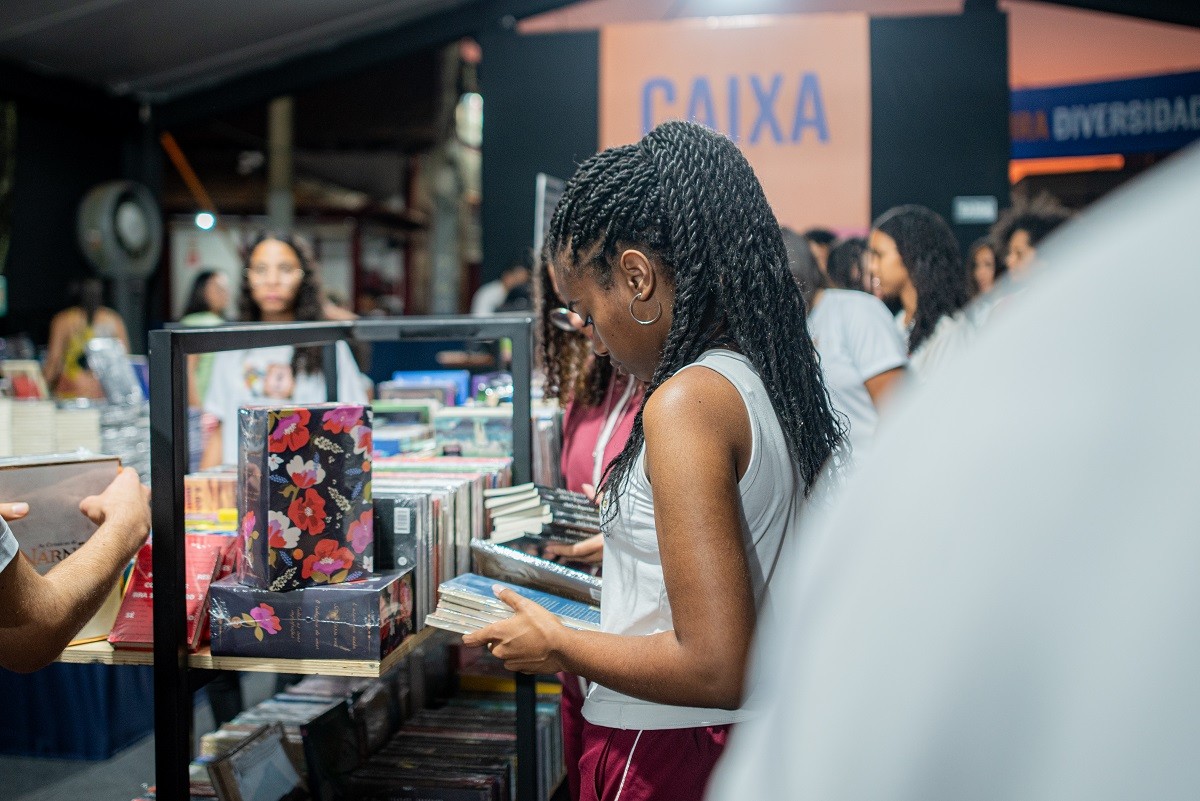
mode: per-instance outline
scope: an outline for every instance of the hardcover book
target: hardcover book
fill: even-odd
[[[320,404],[305,406],[243,408],[239,412],[239,489],[238,506],[242,543],[238,568],[239,580],[244,584],[279,592],[362,579],[372,572],[374,532],[371,498],[371,408],[354,405]]]
[[[214,655],[306,659],[380,660],[394,650],[413,630],[412,568],[406,571],[392,571],[371,576],[363,580],[313,587],[287,592],[276,592],[241,584],[232,577],[214,583],[210,589],[211,650]]]
[[[10,502],[23,501],[30,505],[27,516],[9,523],[21,550],[41,575],[46,573],[81,547],[98,527],[80,511],[79,505],[83,498],[100,493],[115,479],[120,469],[120,461],[114,457],[75,453],[17,457],[0,459],[0,499]],[[121,600],[121,583],[116,581],[99,610],[72,641],[71,645],[104,640],[113,626]]]
[[[227,553],[235,545],[233,536],[189,533],[185,535],[186,562],[185,567],[185,603],[187,626],[186,640],[190,650],[196,651],[202,643],[206,632],[208,592],[214,576],[219,573]],[[150,650],[153,646],[153,603],[152,542],[146,542],[138,552],[128,584],[108,640],[115,648],[135,650]]]
[[[471,546],[476,572],[489,577],[499,579],[530,588],[548,592],[587,604],[599,604],[601,597],[602,579],[576,569],[536,556],[537,542],[522,540],[502,544],[481,540],[472,540]],[[528,543],[533,546],[527,550],[522,550],[521,546]]]

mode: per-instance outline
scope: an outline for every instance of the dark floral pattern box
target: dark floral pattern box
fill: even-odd
[[[238,583],[232,575],[210,586],[211,651],[214,655],[303,659],[379,660],[387,656],[414,630],[412,573],[411,569],[380,573],[364,580],[307,588],[290,592],[275,592]]]
[[[305,406],[240,408],[239,413],[239,469],[238,500],[241,544],[237,576],[241,583],[274,591],[288,591],[366,578],[373,570],[373,516],[371,496],[371,409],[361,405],[317,404]]]

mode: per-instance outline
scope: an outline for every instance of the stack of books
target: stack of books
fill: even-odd
[[[12,404],[11,430],[11,455],[18,456],[43,454],[55,451],[56,433],[56,407],[53,401],[31,400],[18,400]]]
[[[577,630],[600,631],[600,609],[593,605],[473,573],[467,573],[439,585],[439,600],[435,611],[426,617],[425,625],[463,634],[472,633],[492,624],[513,617],[514,611],[496,596],[493,588],[498,585],[511,590],[539,604],[557,616],[564,625]]]
[[[54,446],[57,452],[67,452],[81,449],[93,452],[101,452],[101,435],[100,412],[99,407],[72,403],[58,407],[56,417]]]
[[[484,507],[490,512],[492,540],[498,542],[530,536],[536,536],[563,542],[578,542],[601,532],[600,511],[597,505],[583,494],[562,489],[533,484],[524,484],[506,488],[498,488],[484,492]]]

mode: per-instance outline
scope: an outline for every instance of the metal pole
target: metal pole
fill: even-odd
[[[184,494],[183,479],[187,471],[186,418],[187,387],[184,355],[173,331],[152,331],[150,336],[150,404],[153,553],[152,569],[157,591],[153,592],[155,763],[155,778],[160,798],[188,798],[192,739],[192,700],[187,678],[186,617],[185,604]]]

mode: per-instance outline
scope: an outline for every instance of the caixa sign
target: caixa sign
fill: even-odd
[[[1200,71],[1135,79],[1012,91],[1010,124],[1013,159],[1168,151],[1177,150],[1200,138]]]
[[[641,86],[641,124],[643,135],[665,120],[682,119],[698,122],[727,135],[733,140],[751,145],[767,144],[786,145],[799,144],[806,141],[828,143],[830,130],[819,76],[814,72],[804,72],[797,75],[773,74],[754,74],[722,77],[701,75],[682,81],[666,77],[650,77]]]

